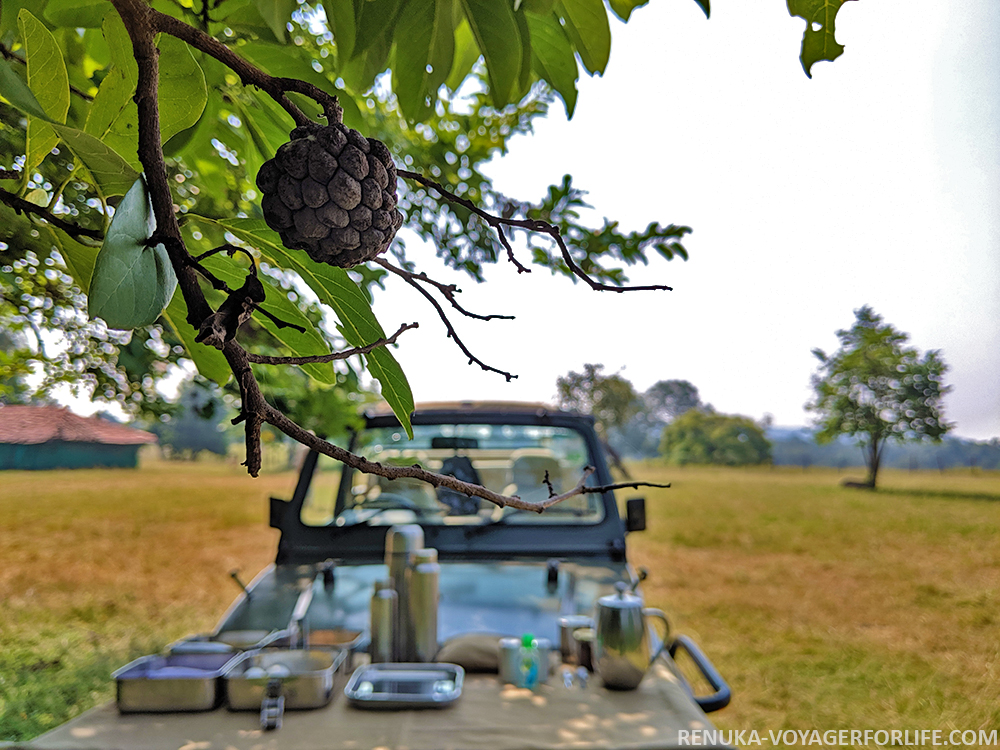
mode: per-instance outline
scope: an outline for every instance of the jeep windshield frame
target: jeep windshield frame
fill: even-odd
[[[624,529],[612,491],[589,495],[594,511],[587,520],[555,513],[541,523],[516,522],[506,514],[479,522],[450,524],[417,516],[405,520],[423,526],[426,546],[436,548],[441,559],[501,559],[594,558],[618,562],[625,559]],[[348,563],[379,562],[383,557],[387,522],[307,525],[301,517],[319,457],[311,451],[305,458],[293,498],[287,502],[272,499],[271,524],[281,531],[276,562],[280,564],[307,564],[332,559]],[[595,469],[591,482],[599,486],[613,483],[590,417],[529,405],[484,406],[470,404],[417,410],[411,417],[414,427],[441,425],[504,425],[562,428],[578,435],[586,449],[586,462]],[[337,513],[341,513],[350,499],[355,471],[344,466],[337,495]],[[392,414],[370,414],[366,416],[366,429],[402,429]],[[568,487],[574,486],[580,477],[574,477]]]

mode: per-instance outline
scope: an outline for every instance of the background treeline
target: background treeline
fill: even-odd
[[[882,466],[912,470],[923,469],[946,469],[960,467],[1000,470],[1000,439],[996,438],[989,441],[975,441],[963,438],[946,436],[940,443],[924,443],[888,444]],[[770,428],[766,432],[772,447],[773,462],[777,465],[818,466],[843,468],[864,466],[863,455],[854,441],[844,439],[824,445],[816,444],[810,428]]]

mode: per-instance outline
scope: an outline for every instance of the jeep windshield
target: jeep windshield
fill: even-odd
[[[527,501],[538,501],[568,491],[578,483],[586,466],[596,463],[583,434],[569,427],[551,425],[476,423],[414,424],[414,438],[410,441],[400,427],[370,427],[357,434],[351,449],[369,459],[387,465],[411,465],[415,463],[429,470],[483,486],[503,495],[517,495]],[[425,482],[407,478],[391,480],[353,470],[321,455],[301,509],[300,519],[305,526],[383,526],[415,522],[427,526],[471,526],[501,524],[523,525],[568,524],[597,524],[605,517],[600,494],[579,495],[557,504],[541,514],[500,507],[445,487],[435,488]],[[597,485],[593,475],[587,482]]]

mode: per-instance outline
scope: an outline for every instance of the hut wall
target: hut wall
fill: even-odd
[[[38,470],[104,467],[123,468],[135,468],[137,464],[137,456],[140,445],[114,445],[95,443],[56,441],[50,441],[42,444],[0,444],[0,470]]]

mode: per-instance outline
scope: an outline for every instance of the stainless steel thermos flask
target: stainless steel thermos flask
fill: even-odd
[[[375,583],[370,609],[370,646],[369,651],[372,663],[381,663],[393,661],[394,628],[398,606],[397,594],[393,588],[391,580],[383,580]]]
[[[411,611],[411,619],[414,629],[413,636],[415,660],[419,662],[433,662],[438,650],[438,615],[440,566],[437,561],[437,549],[425,548],[416,553],[410,579],[409,599]]]
[[[424,547],[424,537],[422,527],[415,524],[392,526],[387,532],[385,544],[385,561],[398,598],[393,630],[393,662],[410,662],[416,659],[413,637],[414,628],[411,617],[410,592],[410,578],[416,552]]]

